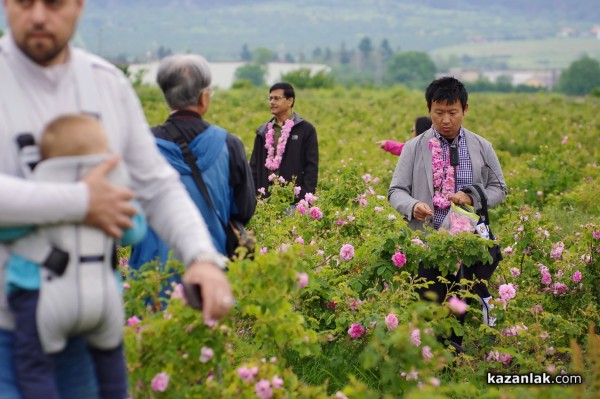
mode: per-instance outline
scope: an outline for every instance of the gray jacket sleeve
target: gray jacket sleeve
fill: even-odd
[[[412,220],[413,214],[413,209],[416,204],[421,201],[413,197],[414,185],[420,183],[414,181],[414,171],[418,166],[417,156],[418,140],[413,139],[406,143],[404,148],[398,160],[388,192],[388,201],[393,208],[398,212],[403,215],[406,220]]]

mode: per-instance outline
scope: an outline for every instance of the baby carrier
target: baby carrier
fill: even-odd
[[[10,249],[14,253],[40,265],[40,294],[36,317],[40,339],[45,353],[56,353],[65,347],[67,338],[75,335],[84,337],[91,346],[104,350],[116,348],[122,340],[124,317],[122,300],[114,270],[114,241],[100,230],[84,225],[63,225],[41,226],[34,232],[16,241]],[[0,72],[5,86],[0,92],[0,99],[8,113],[7,123],[15,135],[15,145],[19,145],[24,175],[39,181],[72,182],[80,180],[90,169],[101,161],[103,156],[87,156],[50,159],[40,163],[32,172],[30,166],[36,165],[36,148],[33,142],[33,128],[26,112],[27,108],[22,91],[4,57],[0,57]],[[77,84],[77,95],[80,112],[99,118],[95,84],[91,64],[74,48],[72,54]],[[128,180],[124,167],[115,169],[109,178],[117,185],[126,185]]]

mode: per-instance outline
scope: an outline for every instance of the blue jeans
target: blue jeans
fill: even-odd
[[[71,339],[64,351],[56,356],[56,376],[58,388],[62,399],[98,399],[98,392],[93,364],[85,343],[82,339]],[[22,399],[16,384],[13,359],[14,332],[0,329],[0,399]]]

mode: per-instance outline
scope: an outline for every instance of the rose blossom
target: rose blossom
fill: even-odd
[[[258,367],[254,366],[256,367],[249,368],[245,367],[241,367],[237,369],[237,372],[241,379],[245,381],[251,381],[255,378],[258,373]]]
[[[392,260],[395,266],[398,267],[403,267],[406,263],[406,255],[400,252],[396,252],[392,257]]]
[[[319,220],[323,217],[323,214],[321,210],[317,207],[311,207],[309,211],[310,216],[314,219]]]
[[[510,269],[511,276],[514,278],[520,276],[520,270],[518,268],[514,268],[514,267]]]
[[[572,279],[575,283],[579,283],[581,281],[582,277],[582,273],[579,271],[577,271],[573,274]]]
[[[347,261],[351,260],[354,256],[354,247],[349,244],[345,244],[341,247],[340,252],[340,258],[345,261]]]
[[[456,297],[451,297],[448,301],[448,305],[452,312],[456,314],[464,314],[466,311],[468,306],[467,305],[464,301]]]
[[[308,274],[303,272],[304,273],[297,273],[298,283],[298,287],[300,290],[307,286],[309,281],[309,279]]]
[[[385,321],[386,325],[389,330],[393,330],[397,328],[398,324],[398,319],[396,315],[392,313],[391,313],[386,316]]]
[[[348,332],[351,337],[352,338],[356,339],[361,337],[365,332],[365,330],[363,326],[359,323],[356,323],[352,324],[348,331]]]
[[[136,316],[131,316],[127,321],[127,326],[131,327],[136,326],[136,325],[141,323],[141,320]]]
[[[166,372],[162,372],[160,373],[159,373],[152,379],[151,384],[151,389],[156,392],[165,392],[168,386],[169,382],[169,376]]]
[[[269,399],[273,396],[273,392],[271,388],[271,385],[269,381],[265,379],[260,379],[255,385],[255,392],[257,396],[261,399]]]
[[[274,388],[282,388],[284,383],[283,379],[276,375],[274,375],[271,381]]]
[[[434,356],[429,346],[424,346],[422,349],[422,355],[425,360],[429,360],[433,358]]]
[[[420,346],[421,342],[420,331],[419,329],[413,329],[410,334],[411,338],[411,342],[416,346]]]
[[[208,347],[202,347],[201,349],[200,362],[202,363],[206,363],[212,359],[214,355],[214,350]]]
[[[499,288],[499,294],[501,298],[505,300],[509,300],[514,298],[516,294],[516,290],[512,283],[508,283],[510,284],[502,284]]]

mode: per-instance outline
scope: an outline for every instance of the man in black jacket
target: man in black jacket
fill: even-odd
[[[211,75],[208,63],[202,56],[192,54],[168,56],[161,62],[157,74],[157,81],[171,110],[169,117],[164,124],[151,128],[160,152],[179,173],[182,181],[192,199],[200,211],[210,233],[214,245],[221,254],[227,255],[227,238],[225,227],[232,218],[246,225],[254,213],[256,205],[256,194],[251,173],[241,140],[218,126],[209,124],[202,117],[208,109],[212,98]],[[133,268],[138,268],[143,264],[158,258],[164,263],[167,259],[170,248],[151,230],[142,242],[133,246],[130,263]],[[199,170],[203,182],[210,197],[210,202],[198,184],[194,169]],[[185,155],[186,150],[193,156],[191,160]]]
[[[295,179],[295,186],[299,186],[301,189],[294,202],[304,198],[307,193],[314,193],[317,185],[318,175],[318,144],[316,131],[312,124],[304,120],[292,110],[295,100],[295,93],[293,87],[287,83],[276,83],[270,88],[269,101],[272,119],[258,128],[250,161],[255,186],[259,194],[268,195],[267,190],[270,183],[269,176],[273,174],[280,176],[288,182]]]

